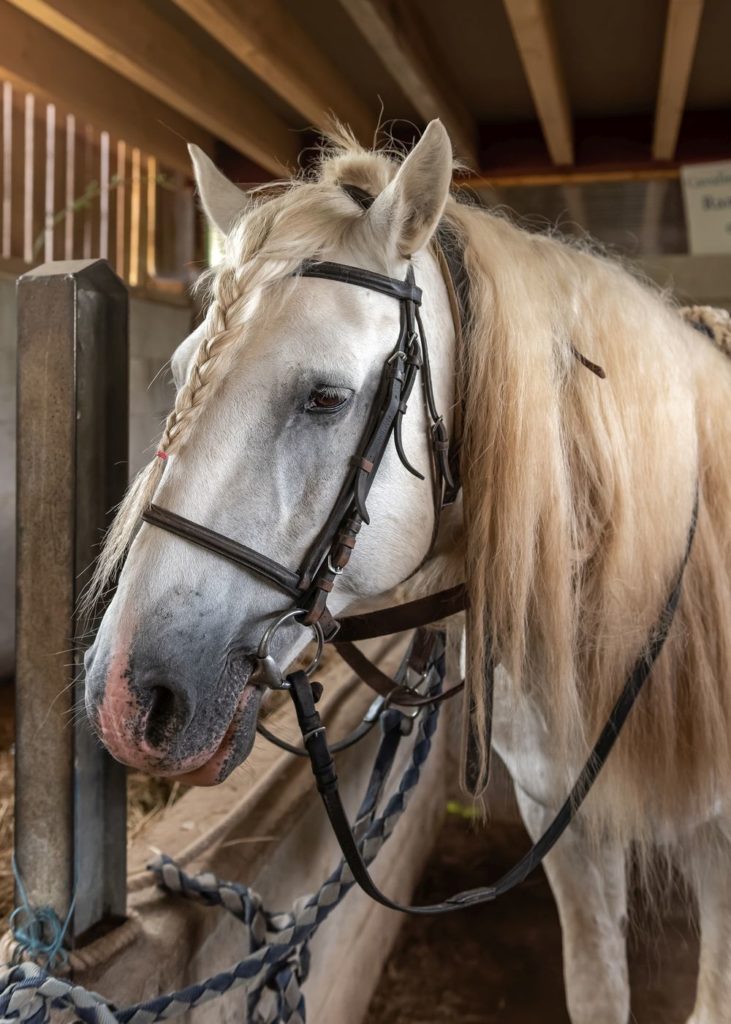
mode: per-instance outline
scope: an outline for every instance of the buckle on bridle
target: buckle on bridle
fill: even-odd
[[[258,686],[262,685],[274,690],[290,690],[290,684],[285,678],[281,668],[274,658],[270,653],[270,643],[276,632],[287,622],[291,620],[299,621],[306,613],[303,609],[289,609],[282,614],[267,627],[260,641],[256,656],[256,665],[248,682]],[[313,675],[319,665],[323,651],[324,641],[324,633],[318,621],[307,624],[313,632],[317,646],[315,654],[309,665],[302,670],[309,678]]]
[[[342,575],[344,571],[344,567],[338,567],[333,564],[332,559],[332,555],[328,554],[326,563],[328,570],[336,576]]]

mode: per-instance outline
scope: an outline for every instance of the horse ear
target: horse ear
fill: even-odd
[[[220,172],[209,157],[197,145],[189,144],[188,149],[193,164],[195,180],[204,210],[209,221],[225,235],[229,232],[234,223],[248,205],[247,195]]]
[[[401,256],[409,256],[419,250],[429,242],[442,216],[449,193],[453,165],[452,146],[448,135],[440,120],[432,120],[420,140],[404,161],[395,177],[376,199],[370,211],[370,217],[375,231],[387,233]]]

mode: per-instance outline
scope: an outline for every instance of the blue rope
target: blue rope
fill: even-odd
[[[63,944],[72,916],[76,900],[75,892],[63,922],[50,904],[36,907],[31,904],[14,855],[12,861],[12,871],[20,905],[13,910],[9,920],[10,928],[16,943],[15,956],[16,964],[24,953],[35,961],[42,959],[45,966],[50,970],[57,966],[66,966],[68,959],[68,953]]]
[[[49,1024],[51,1008],[71,1009],[84,1024],[158,1024],[239,987],[247,989],[247,1020],[254,1024],[305,1024],[305,1002],[300,988],[309,973],[309,939],[355,884],[349,869],[342,860],[316,893],[296,903],[294,912],[274,913],[265,910],[258,894],[238,883],[220,881],[210,873],[188,876],[169,858],[163,855],[149,866],[161,888],[208,905],[221,905],[248,926],[251,952],[244,960],[204,981],[126,1008],[116,1008],[98,994],[51,975],[46,968],[27,962],[0,969],[0,1024]],[[396,751],[391,730],[400,729],[404,716],[392,714],[385,721],[380,754],[388,743],[393,751],[385,761],[379,755],[356,819],[362,856],[369,865],[392,833],[417,783],[430,752],[440,706],[431,706],[421,718],[411,756],[395,792],[377,817],[374,787],[380,797]],[[443,659],[437,670],[440,684],[443,673]]]

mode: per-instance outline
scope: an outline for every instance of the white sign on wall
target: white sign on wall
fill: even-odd
[[[694,254],[713,253],[731,253],[731,161],[683,166],[681,170],[681,176],[690,252]]]

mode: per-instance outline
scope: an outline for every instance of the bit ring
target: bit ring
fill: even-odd
[[[269,650],[271,641],[276,632],[287,622],[291,620],[297,620],[306,613],[301,609],[291,609],[282,614],[269,625],[262,636],[257,652],[257,658],[260,663],[274,662]],[[308,665],[303,670],[308,677],[314,673],[319,665],[324,647],[324,636],[322,628],[318,621],[308,624],[313,633],[317,645],[314,657]],[[288,688],[282,676],[282,685],[278,687],[272,686],[270,682],[266,683],[272,688]]]

